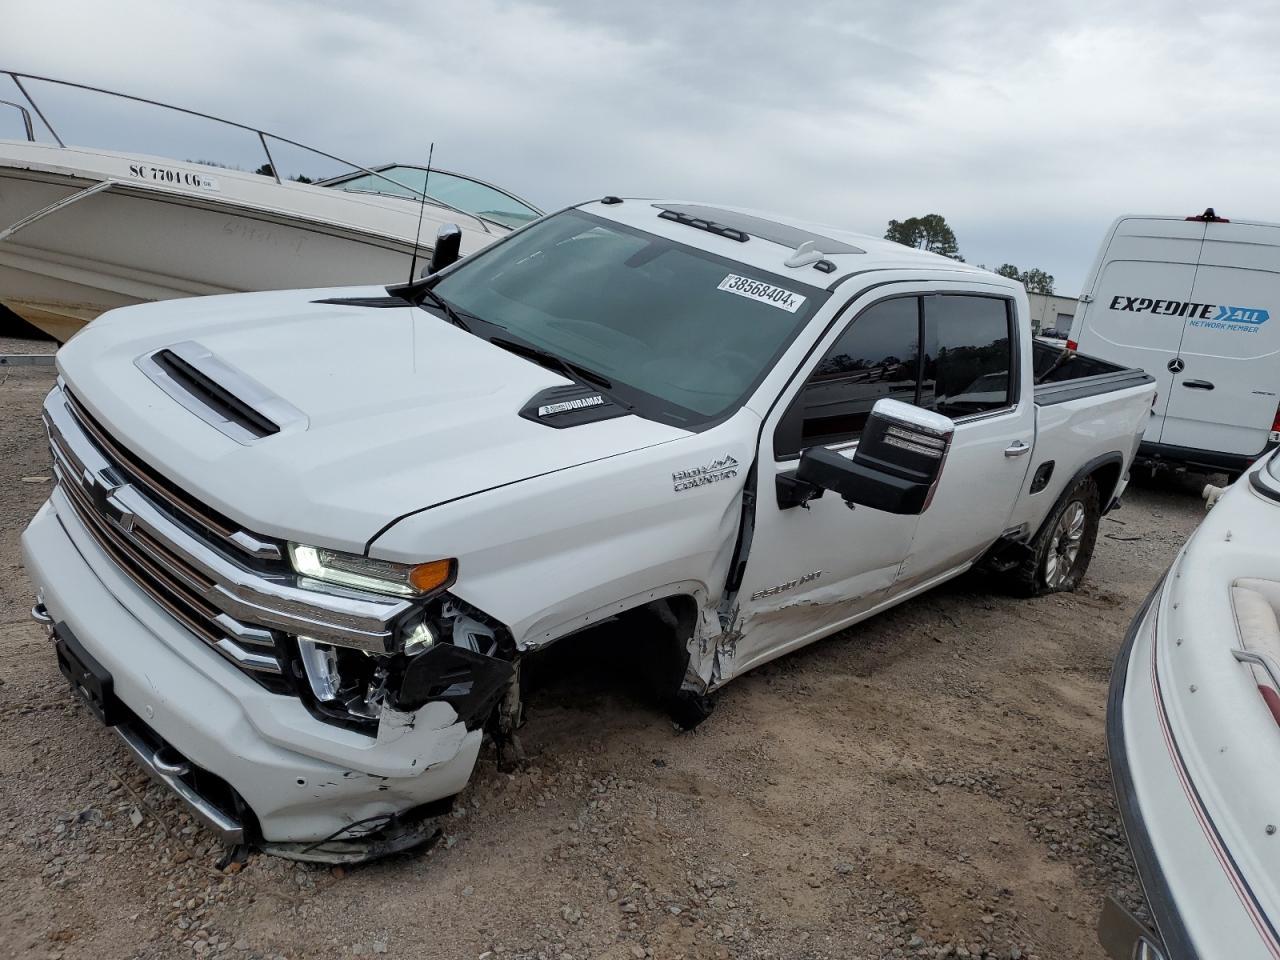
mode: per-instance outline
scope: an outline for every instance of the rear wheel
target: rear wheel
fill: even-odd
[[[1097,485],[1090,476],[1080,481],[1062,497],[1032,543],[1027,557],[1013,572],[1021,592],[1029,596],[1074,590],[1085,575],[1093,554],[1101,515]]]

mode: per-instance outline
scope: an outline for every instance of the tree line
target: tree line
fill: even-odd
[[[884,237],[888,240],[965,262],[960,252],[955,234],[942,215],[934,213],[902,220],[890,220]],[[1020,281],[1029,293],[1052,295],[1054,291],[1054,277],[1043,270],[1035,267],[1023,270],[1010,263],[1005,263],[993,270],[996,274]]]

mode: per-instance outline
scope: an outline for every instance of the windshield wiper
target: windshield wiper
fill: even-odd
[[[462,318],[453,306],[430,287],[425,286],[416,292],[428,299],[444,313],[449,322],[465,331],[470,332],[470,327]]]
[[[422,306],[423,300],[428,299],[445,314],[446,320],[465,331],[470,332],[470,326],[461,317],[456,309],[433,289],[435,277],[424,277],[407,283],[391,285],[386,288],[388,295],[401,299],[414,306]]]
[[[573,380],[586,381],[605,390],[612,389],[612,382],[604,376],[589,369],[529,343],[501,337],[493,337],[488,342],[561,373]],[[615,399],[611,397],[622,406],[630,406]]]

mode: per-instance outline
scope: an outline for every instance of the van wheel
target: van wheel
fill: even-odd
[[[1094,550],[1101,516],[1098,487],[1091,477],[1085,477],[1062,497],[1033,542],[1024,561],[1012,572],[1019,592],[1027,596],[1036,596],[1075,589],[1086,574]]]

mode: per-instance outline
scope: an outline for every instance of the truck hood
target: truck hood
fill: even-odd
[[[316,303],[326,298],[386,298],[384,289],[378,288],[268,292],[151,303],[111,312],[93,322],[58,353],[58,368],[73,394],[117,440],[181,488],[251,530],[268,535],[358,552],[387,524],[405,514],[476,493],[686,436],[685,431],[630,415],[558,429],[519,416],[537,393],[571,381],[411,306]],[[245,445],[210,425],[150,380],[138,363],[158,349],[184,343],[197,343],[224,365],[297,409],[302,418],[278,433]]]

